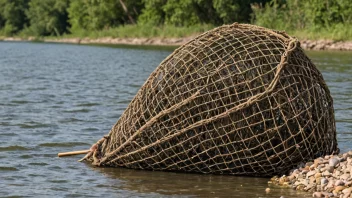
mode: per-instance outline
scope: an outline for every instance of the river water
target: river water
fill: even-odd
[[[272,187],[269,194],[265,194],[268,178],[261,178],[192,174],[130,170],[122,168],[96,168],[84,163],[76,162],[81,156],[62,158],[57,157],[58,152],[87,149],[109,131],[148,76],[164,58],[172,52],[170,49],[156,49],[118,48],[94,46],[16,42],[0,42],[0,197],[165,197],[311,197],[310,193],[297,192],[292,190]],[[342,151],[352,150],[352,52],[309,52],[308,54],[321,70],[333,95],[337,126],[339,146]]]

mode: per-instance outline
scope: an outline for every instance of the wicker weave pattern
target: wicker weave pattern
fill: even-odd
[[[223,174],[268,176],[285,172],[302,161],[332,153],[337,150],[336,132],[332,98],[321,74],[301,49],[297,40],[283,33],[251,25],[240,24],[224,25],[201,35],[179,48],[162,62],[147,80],[108,135],[103,138],[94,145],[91,153],[85,158],[100,166],[120,166],[139,169],[178,171]]]

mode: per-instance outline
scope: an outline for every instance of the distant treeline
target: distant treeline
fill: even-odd
[[[163,0],[0,0],[0,26],[4,34],[11,35],[23,31],[37,36],[60,35],[67,33],[84,30],[91,31],[107,29],[130,24],[152,25],[157,26],[163,25],[184,26],[188,26],[200,24],[208,24],[219,25],[236,21],[241,22],[250,22],[252,10],[251,3],[260,3],[264,4],[268,1],[262,0]]]
[[[276,29],[291,30],[309,30],[313,32],[324,29],[329,31],[340,30],[349,31],[352,23],[352,0],[0,0],[0,34],[8,36],[19,34],[37,36],[59,36],[65,34],[73,34],[84,31],[103,31],[128,25],[133,25],[153,27],[169,26],[178,27],[189,27],[203,25],[217,26],[234,22],[247,23],[252,23]]]

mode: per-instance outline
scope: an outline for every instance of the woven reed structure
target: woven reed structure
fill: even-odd
[[[118,121],[112,128],[109,134],[92,146],[91,151],[84,159],[90,161],[95,165],[122,167],[141,169],[260,176],[267,176],[284,173],[301,162],[335,152],[337,148],[333,103],[329,90],[320,72],[302,50],[298,41],[285,33],[251,25],[234,23],[236,24],[222,26],[204,33],[177,49],[160,64],[143,85]]]

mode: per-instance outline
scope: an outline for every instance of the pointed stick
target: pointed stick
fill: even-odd
[[[58,157],[70,156],[73,155],[86,154],[90,152],[90,150],[82,150],[78,151],[74,151],[68,152],[58,153]]]

